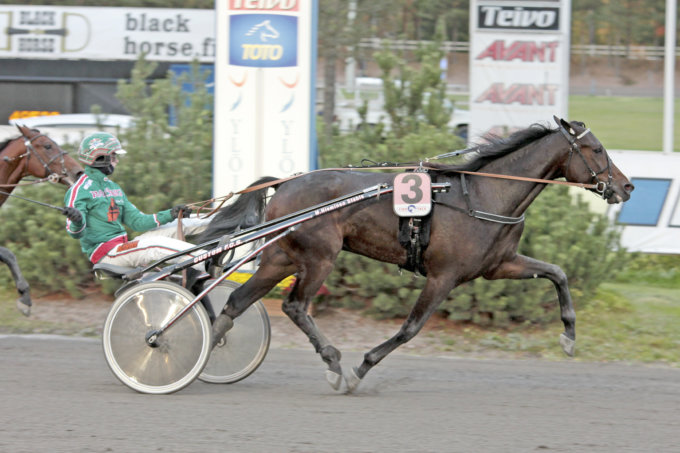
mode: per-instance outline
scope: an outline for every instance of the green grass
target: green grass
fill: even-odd
[[[564,360],[661,364],[680,367],[680,288],[667,288],[636,284],[605,283],[600,288],[587,308],[579,308],[579,302],[575,301],[577,328],[576,355],[572,360],[564,355],[558,343],[558,336],[564,330],[561,321],[544,327],[528,326],[517,326],[506,329],[483,329],[471,326],[459,329],[437,329],[435,334],[441,343],[443,352],[491,356],[525,358],[541,358],[551,360]]]
[[[68,323],[39,320],[32,316],[26,317],[21,314],[16,307],[17,292],[7,289],[0,289],[0,334],[49,334],[66,335],[93,336],[97,335],[96,329],[91,326],[84,326],[77,323],[70,322]],[[34,300],[34,308],[36,303]]]
[[[607,149],[662,150],[663,144],[663,98],[637,97],[574,96],[569,97],[569,119],[582,121],[587,124]],[[675,99],[674,150],[680,150],[680,100]]]
[[[661,151],[663,146],[663,97],[618,97],[596,96],[569,96],[569,120],[576,120],[584,122],[608,149],[646,150]],[[680,152],[680,100],[676,99],[675,104],[674,143],[674,149]],[[450,98],[462,108],[468,108],[468,96],[454,95]],[[552,121],[549,117],[545,121]]]

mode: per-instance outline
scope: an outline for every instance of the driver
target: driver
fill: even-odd
[[[70,187],[65,196],[66,230],[71,237],[80,240],[82,250],[92,263],[105,263],[128,267],[141,267],[172,254],[194,247],[193,244],[171,237],[156,235],[151,232],[129,241],[125,226],[140,232],[151,230],[176,219],[181,214],[187,218],[192,211],[186,206],[181,204],[154,214],[146,214],[137,209],[127,198],[120,186],[110,179],[118,162],[119,156],[126,154],[117,138],[110,133],[98,132],[85,137],[79,146],[78,159],[85,164],[85,169],[76,182]],[[204,251],[198,250],[189,254],[193,257],[200,255]],[[181,256],[178,260],[186,260],[189,256]],[[202,271],[200,262],[195,269]]]

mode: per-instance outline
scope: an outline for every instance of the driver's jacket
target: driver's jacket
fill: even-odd
[[[96,263],[112,249],[120,244],[127,242],[127,237],[125,225],[136,231],[144,232],[173,220],[169,210],[161,211],[155,214],[145,214],[138,210],[127,198],[120,186],[111,180],[98,169],[86,166],[85,171],[74,184],[70,187],[65,196],[65,206],[74,207],[80,211],[84,220],[78,224],[67,219],[66,224],[67,231],[72,237],[80,240],[82,251],[86,253],[91,262]]]

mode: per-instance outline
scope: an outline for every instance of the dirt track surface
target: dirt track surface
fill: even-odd
[[[99,340],[70,337],[32,335],[28,336],[0,336],[0,391],[3,399],[0,414],[0,452],[147,452],[520,452],[543,451],[568,452],[678,452],[680,421],[680,370],[651,367],[524,360],[473,360],[392,354],[368,374],[354,395],[334,392],[325,382],[322,363],[311,350],[273,348],[258,371],[243,381],[230,385],[214,385],[197,381],[176,394],[159,396],[137,394],[120,383],[107,368]],[[358,364],[362,355],[348,352],[343,360],[346,367]]]

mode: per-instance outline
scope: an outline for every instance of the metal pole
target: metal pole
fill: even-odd
[[[677,0],[666,0],[665,23],[665,55],[664,59],[665,63],[664,84],[664,117],[663,122],[664,126],[663,135],[663,152],[669,154],[673,152],[674,146],[674,78],[675,68],[676,18]]]
[[[353,54],[354,50],[354,46],[348,46],[348,57],[345,62],[345,87],[348,92],[354,92],[355,88],[356,64]],[[350,0],[347,19],[348,29],[351,31],[356,15],[356,6],[357,8],[356,0]]]

